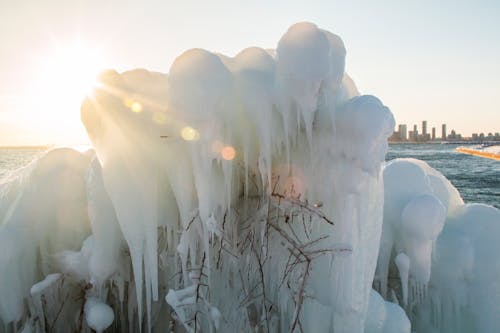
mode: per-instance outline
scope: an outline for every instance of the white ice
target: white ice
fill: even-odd
[[[419,332],[495,332],[500,324],[499,309],[500,299],[499,292],[500,261],[497,255],[500,249],[498,239],[500,232],[500,211],[494,207],[480,204],[464,204],[457,190],[438,172],[424,162],[413,159],[397,159],[387,163],[384,169],[385,190],[384,221],[380,252],[377,267],[376,283],[383,294],[389,288],[397,291],[412,322],[412,330]],[[399,278],[393,283],[386,278],[392,272],[399,272]]]
[[[95,297],[91,297],[86,300],[85,309],[85,317],[89,327],[98,333],[102,333],[106,329],[113,323],[114,319],[114,313],[112,308]]]
[[[30,290],[30,294],[33,296],[41,293],[48,287],[58,280],[61,276],[61,274],[59,273],[54,273],[46,276],[45,279],[33,285]]]

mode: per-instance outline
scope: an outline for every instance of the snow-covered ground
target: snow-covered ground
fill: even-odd
[[[188,50],[177,58],[167,74],[139,69],[122,73],[104,71],[93,92],[82,104],[81,116],[94,148],[84,153],[69,149],[53,149],[0,187],[0,331],[13,332],[117,331],[260,332],[494,332],[500,325],[500,262],[499,258],[500,212],[492,206],[464,204],[457,190],[438,172],[419,160],[403,159],[383,163],[394,121],[391,111],[375,96],[360,95],[352,79],[345,73],[345,49],[341,38],[310,23],[299,23],[290,27],[273,50],[250,47],[233,58],[199,49]]]

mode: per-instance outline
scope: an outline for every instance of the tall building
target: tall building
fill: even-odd
[[[441,137],[443,141],[446,141],[447,136],[446,133],[446,124],[442,124],[442,133]]]
[[[434,141],[436,138],[436,128],[434,127],[432,127],[432,140]]]
[[[398,131],[400,136],[400,140],[406,141],[407,139],[407,128],[406,124],[400,124],[398,128]]]
[[[416,124],[412,126],[414,127],[413,128],[412,135],[410,135],[410,140],[413,141],[418,141],[419,135],[418,129]]]
[[[423,120],[425,121],[422,121],[422,137],[423,135],[424,139],[427,134],[427,121]]]

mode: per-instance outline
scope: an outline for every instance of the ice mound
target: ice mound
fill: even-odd
[[[69,149],[58,149],[50,152],[26,168],[26,174],[1,185],[0,228],[0,238],[2,245],[0,260],[1,283],[0,288],[0,317],[4,323],[19,320],[23,315],[23,307],[24,297],[28,296],[32,285],[50,272],[50,263],[54,254],[65,249],[72,249],[80,244],[90,229],[87,214],[84,171],[89,158]]]
[[[387,277],[389,273],[389,266],[394,253],[404,253],[414,260],[410,265],[415,288],[422,289],[428,282],[430,274],[431,252],[432,244],[440,233],[446,216],[452,216],[457,208],[464,204],[458,192],[445,177],[422,161],[414,159],[396,159],[387,163],[384,169],[384,221],[377,270],[376,279],[380,284],[380,291],[383,296],[387,298]]]
[[[495,207],[479,204],[469,204],[461,207],[454,217],[448,219],[442,233],[436,243],[436,253],[433,259],[431,277],[429,285],[430,290],[428,300],[418,308],[419,319],[417,327],[423,330],[430,326],[441,332],[496,332],[500,324],[500,279],[500,262],[498,255],[500,248],[498,240],[500,233],[500,211]]]
[[[400,299],[413,324],[412,329],[418,332],[493,332],[499,327],[499,273],[500,261],[495,254],[499,252],[498,237],[500,233],[500,211],[494,207],[478,204],[464,204],[457,190],[437,171],[431,168],[424,162],[413,159],[397,159],[388,163],[384,168],[385,195],[384,210],[384,221],[375,284],[384,295],[388,288]],[[393,276],[392,282],[387,279],[389,274]]]

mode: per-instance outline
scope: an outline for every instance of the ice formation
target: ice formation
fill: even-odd
[[[86,298],[85,309],[84,308],[87,325],[97,333],[101,333],[111,325],[114,320],[114,314],[113,309],[106,304],[102,302],[98,299],[94,297]]]
[[[61,277],[61,273],[54,273],[46,276],[45,279],[35,284],[31,287],[30,292],[31,296],[34,296],[39,294],[43,292],[43,290],[44,290],[55,282]]]
[[[410,259],[404,252],[400,252],[395,258],[395,263],[398,269],[400,279],[401,283],[403,303],[404,306],[407,306],[408,302],[408,291],[409,275],[410,263]]]
[[[366,319],[364,333],[392,333],[411,332],[411,323],[401,307],[394,303],[386,301],[373,289],[370,294],[369,304]]]
[[[417,329],[425,333],[444,326],[441,317],[450,318],[450,328],[460,322],[454,308],[465,309],[475,328],[496,323],[497,301],[481,302],[485,292],[497,290],[498,260],[489,256],[498,223],[498,210],[484,206],[465,206],[456,189],[439,173],[417,160],[397,160],[382,168],[394,121],[391,111],[375,96],[360,95],[352,79],[344,72],[346,49],[339,37],[306,22],[291,26],[273,51],[250,47],[231,57],[199,49],[189,50],[177,57],[167,75],[139,69],[125,72],[104,71],[92,92],[82,104],[81,117],[94,148],[84,154],[70,149],[54,149],[0,186],[0,275],[0,331],[118,331],[231,332],[250,331],[273,332],[408,332]],[[403,298],[403,310],[398,304],[385,301],[372,288],[376,268],[375,285],[386,298],[388,287],[395,300]],[[469,221],[478,218],[485,230],[474,231]],[[478,269],[490,271],[480,277],[471,274]],[[387,277],[397,271],[397,280]]]
[[[388,163],[384,168],[385,199],[384,204],[384,222],[376,275],[375,284],[382,293],[386,293],[389,287],[402,300],[402,304],[412,321],[412,330],[419,332],[496,332],[500,326],[499,306],[500,302],[499,290],[500,286],[500,260],[494,256],[499,251],[498,241],[500,234],[500,211],[494,207],[480,204],[464,204],[457,190],[438,172],[430,167],[424,162],[413,159],[397,159]],[[395,274],[400,273],[397,278],[388,279],[389,275]]]
[[[411,282],[417,294],[424,290],[430,278],[430,272],[432,245],[442,228],[446,215],[450,215],[464,203],[458,192],[446,178],[430,167],[424,162],[413,159],[398,159],[390,162],[384,167],[384,220],[377,269],[377,275],[376,279],[379,283],[382,296],[387,297],[389,266],[394,251],[398,254],[403,251],[410,259]]]

